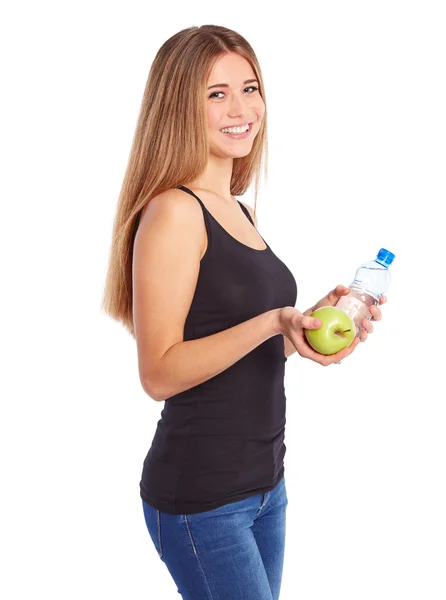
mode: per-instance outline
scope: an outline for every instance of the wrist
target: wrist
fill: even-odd
[[[294,313],[299,312],[296,308],[289,306],[285,306],[274,310],[275,314],[275,320],[276,320],[275,324],[276,334],[281,334],[286,336],[286,332],[287,328],[286,324],[287,316],[288,318],[291,311],[293,315]]]
[[[276,308],[278,309],[273,309],[269,312],[271,320],[270,322],[271,324],[271,329],[274,335],[281,333],[281,319],[280,314],[281,308]]]

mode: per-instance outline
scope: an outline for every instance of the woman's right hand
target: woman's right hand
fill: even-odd
[[[307,358],[324,366],[327,366],[334,363],[339,363],[352,353],[360,341],[359,338],[355,338],[351,345],[336,353],[331,355],[324,355],[317,352],[308,344],[304,333],[304,329],[318,329],[322,326],[322,322],[318,319],[313,317],[303,315],[300,311],[292,307],[284,307],[279,310],[279,332],[289,339],[296,349],[300,356]]]

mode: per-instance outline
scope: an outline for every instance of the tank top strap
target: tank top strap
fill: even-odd
[[[253,226],[255,227],[255,225],[251,216],[247,208],[239,201],[238,202],[239,204],[245,214]]]
[[[209,213],[210,214],[206,207],[200,198],[191,190],[185,186],[183,185],[179,185],[181,186],[177,186],[176,185],[177,189],[181,189],[185,191],[196,198],[202,207],[204,213],[207,218],[207,213]],[[254,223],[249,212],[245,206],[239,201],[237,199],[237,201],[245,215],[254,226]]]
[[[207,209],[205,205],[202,201],[193,191],[186,187],[187,186],[179,185],[181,186],[176,186],[177,188],[182,190],[188,193],[197,199],[197,200],[201,206],[203,213],[206,229],[209,236],[210,234],[210,230],[212,226],[212,219],[210,219],[211,214]]]
[[[181,185],[176,187],[186,192],[195,197],[201,206],[203,214],[205,226],[207,237],[207,246],[209,250],[213,245],[213,231],[214,229],[211,214],[206,207],[200,198],[191,190],[185,186]]]
[[[188,193],[197,199],[203,209],[204,213],[208,212],[205,205],[204,204],[198,196],[191,190],[185,186],[183,185],[179,185],[181,186],[177,186],[176,185],[177,189],[181,189],[186,192]]]

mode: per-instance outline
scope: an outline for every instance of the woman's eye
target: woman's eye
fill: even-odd
[[[256,86],[249,86],[244,90],[251,89],[257,92],[258,88],[257,86]],[[215,95],[216,94],[221,94],[225,92],[213,92],[209,97],[209,98],[213,98]]]

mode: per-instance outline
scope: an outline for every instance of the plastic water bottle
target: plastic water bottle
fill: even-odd
[[[341,297],[336,306],[344,311],[352,318],[359,330],[357,336],[363,331],[362,322],[364,318],[370,320],[372,316],[369,311],[370,305],[378,305],[380,297],[388,290],[391,282],[391,275],[389,268],[395,257],[393,253],[381,247],[375,259],[364,263],[358,267],[354,280],[350,286],[351,294]]]

